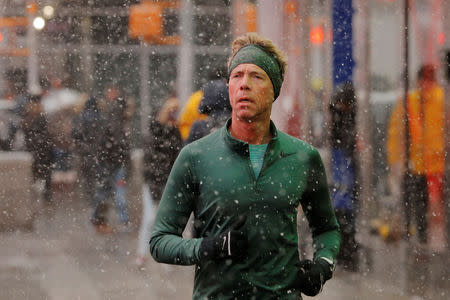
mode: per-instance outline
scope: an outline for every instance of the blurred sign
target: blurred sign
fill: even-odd
[[[310,33],[310,41],[312,45],[316,45],[318,46],[323,44],[324,38],[324,34],[323,27],[321,26],[315,26],[311,28]]]
[[[245,6],[246,27],[247,32],[257,32],[257,9],[255,4],[251,3],[247,3]]]
[[[26,6],[26,10],[29,15],[33,15],[36,14],[39,9],[39,7],[37,3],[33,1],[28,1],[30,2],[27,2]]]
[[[28,19],[25,17],[2,17],[4,18],[0,18],[0,28],[11,27],[27,26],[28,24]]]
[[[25,17],[4,17],[0,19],[0,56],[27,56],[29,52],[27,48],[19,47],[17,41],[17,32],[28,25],[28,19]]]
[[[239,36],[248,32],[257,32],[258,26],[257,20],[258,18],[258,13],[257,9],[256,4],[246,1],[235,1],[235,4],[233,6],[234,13],[233,14],[234,21],[235,36]]]
[[[178,1],[162,1],[158,2],[148,1],[143,2],[143,3],[130,6],[129,17],[129,34],[131,38],[140,38],[147,42],[157,44],[179,44],[179,36],[168,36],[164,35],[164,24],[165,10],[171,8],[178,8]]]
[[[147,2],[130,6],[129,19],[129,34],[131,38],[146,37],[148,38],[161,36],[162,32],[162,7],[157,3]]]

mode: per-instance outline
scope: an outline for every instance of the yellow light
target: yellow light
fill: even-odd
[[[48,5],[46,6],[44,6],[42,11],[45,18],[48,19],[52,18],[54,14],[54,8],[52,6]]]
[[[44,28],[45,24],[45,20],[41,17],[36,17],[33,21],[33,27],[37,30],[42,30]]]

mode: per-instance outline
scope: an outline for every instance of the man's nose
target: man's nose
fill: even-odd
[[[247,74],[244,74],[241,81],[240,86],[240,88],[241,90],[245,89],[249,89],[250,88],[249,77]]]

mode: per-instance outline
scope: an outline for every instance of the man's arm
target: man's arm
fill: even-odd
[[[183,239],[182,234],[192,211],[194,201],[197,194],[197,190],[188,151],[184,148],[181,152],[174,164],[167,182],[157,213],[150,242],[150,252],[154,259],[159,262],[171,264],[188,265],[196,264],[200,261],[199,252],[201,241],[204,239]]]
[[[322,161],[318,152],[314,149],[310,162],[310,170],[307,188],[302,198],[302,207],[308,220],[313,239],[314,255],[314,260],[322,257],[334,264],[340,247],[340,235],[339,226],[331,203],[326,175]]]
[[[314,257],[312,261],[307,259],[300,261],[296,278],[293,285],[303,293],[309,296],[316,296],[322,289],[325,282],[331,278],[334,270],[336,258],[340,247],[340,235],[339,228],[330,199],[326,177],[325,170],[319,154],[315,148],[311,155],[307,186],[302,198],[301,204],[309,223],[313,238]]]

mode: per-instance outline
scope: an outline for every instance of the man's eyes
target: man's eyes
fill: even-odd
[[[259,79],[263,79],[264,77],[260,74],[256,73],[252,73],[251,75],[250,73],[250,77],[253,77]],[[232,78],[238,78],[243,76],[243,74],[241,73],[236,73],[229,76]]]

